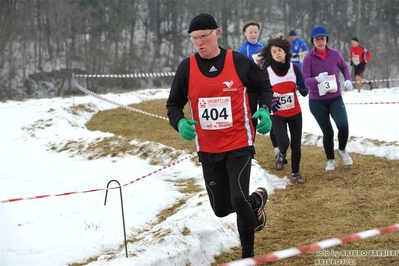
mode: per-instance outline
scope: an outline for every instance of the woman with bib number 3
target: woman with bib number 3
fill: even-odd
[[[353,88],[349,69],[342,55],[338,50],[331,48],[327,45],[329,38],[327,30],[324,26],[317,25],[313,27],[311,31],[311,42],[314,46],[304,58],[302,72],[305,83],[309,90],[309,107],[311,112],[315,118],[323,133],[323,145],[327,159],[326,171],[330,171],[334,170],[336,166],[334,148],[334,131],[331,123],[330,116],[334,121],[338,130],[338,154],[342,159],[344,165],[349,166],[353,163],[352,159],[346,151],[346,147],[349,135],[349,129],[347,113],[342,97],[341,90],[341,85],[338,80],[338,68],[343,75],[345,80],[342,85],[347,90],[352,90]]]

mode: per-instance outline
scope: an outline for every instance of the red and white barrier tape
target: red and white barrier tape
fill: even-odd
[[[265,255],[252,258],[248,258],[232,262],[222,264],[221,266],[245,266],[252,265],[274,261],[291,257],[309,252],[332,247],[340,245],[349,242],[353,242],[358,240],[367,238],[379,235],[393,231],[399,230],[399,224],[395,224],[390,226],[382,228],[369,230],[339,238],[335,238],[314,243],[309,245],[282,250],[270,253]]]
[[[74,74],[75,77],[79,77],[96,78],[132,78],[151,77],[160,77],[175,76],[175,72],[156,72],[152,73],[145,73],[125,74]]]
[[[395,102],[356,102],[358,103],[354,102],[354,103],[349,102],[345,102],[345,105],[366,105],[383,104],[399,104],[399,101]],[[308,105],[308,102],[302,102],[301,105]]]
[[[192,154],[183,158],[156,170],[148,174],[143,176],[123,185],[115,187],[94,189],[82,191],[68,192],[56,194],[41,195],[28,197],[16,198],[1,200],[1,203],[7,203],[19,201],[28,200],[41,199],[51,197],[65,196],[69,195],[85,193],[94,192],[110,189],[116,189],[132,184],[136,182],[152,175],[165,169],[173,166],[183,161],[191,158],[195,156],[196,156],[196,154]]]
[[[72,80],[76,87],[80,90],[85,93],[101,100],[118,106],[132,111],[147,115],[158,118],[166,120],[169,118],[156,115],[143,111],[139,109],[133,108],[127,105],[122,104],[109,99],[93,92],[85,88],[76,82],[74,78],[72,78]]]
[[[81,75],[73,75],[72,80],[78,89],[87,94],[102,100],[129,110],[148,115],[166,120],[168,120],[168,118],[159,116],[134,108],[122,104],[106,98],[91,91],[83,87],[79,84],[77,82],[74,78],[74,76],[83,76]],[[367,103],[346,103],[344,104],[353,105],[376,104],[399,104],[399,102],[369,102]],[[100,75],[103,76],[116,76],[114,75]],[[92,75],[86,75],[89,76],[94,76]]]
[[[72,74],[76,77],[95,78],[132,78],[153,77],[160,77],[175,76],[175,72],[153,72],[151,73],[143,73],[123,74]],[[363,83],[376,82],[397,81],[399,80],[399,78],[391,78],[387,79],[373,79],[375,80],[370,79],[366,81],[352,81],[352,83]]]
[[[372,104],[399,104],[399,102],[372,102],[356,103],[347,103],[345,102],[346,105],[357,105]]]
[[[398,81],[399,79],[399,78],[393,78],[389,79],[377,79],[371,80],[373,79],[367,79],[364,81],[352,81],[352,83],[359,83],[368,84],[370,82],[374,82],[372,83],[379,82],[394,81]]]

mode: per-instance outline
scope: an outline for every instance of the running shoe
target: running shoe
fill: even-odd
[[[288,164],[288,161],[285,157],[284,160],[284,164]],[[279,153],[280,152],[276,152],[275,155],[275,159],[277,159],[277,157]]]
[[[349,166],[350,166],[354,163],[353,162],[352,158],[347,154],[346,149],[342,151],[340,150],[338,150],[338,154],[340,158],[341,157],[343,161],[344,165]]]
[[[257,222],[255,227],[255,231],[259,231],[263,229],[266,223],[267,217],[266,218],[266,213],[264,209],[264,207],[267,201],[268,195],[267,190],[264,188],[260,187],[256,189],[254,193],[255,194],[259,197],[261,201],[260,206],[254,209],[253,211],[257,219]]]
[[[334,159],[331,159],[327,161],[327,165],[325,169],[327,171],[331,171],[335,170],[335,168],[336,164]]]
[[[306,182],[299,173],[292,173],[292,182],[295,184],[304,184]]]
[[[285,163],[284,163],[286,154],[279,153],[276,157],[275,162],[275,168],[278,170],[282,170]]]

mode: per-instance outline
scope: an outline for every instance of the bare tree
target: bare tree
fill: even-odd
[[[220,45],[226,48],[236,49],[243,41],[241,30],[242,26],[247,20],[254,19],[261,23],[261,39],[266,42],[268,36],[281,32],[287,34],[290,28],[295,28],[310,47],[310,31],[312,27],[319,24],[327,27],[330,37],[329,45],[341,51],[344,56],[348,56],[351,37],[356,36],[360,39],[362,44],[372,51],[374,57],[368,67],[368,78],[388,78],[397,77],[399,70],[397,62],[391,58],[399,58],[399,0],[378,1],[368,0],[271,0],[267,1],[251,0],[192,1],[188,0],[78,0],[62,1],[40,0],[0,0],[0,100],[70,94],[74,92],[71,82],[71,73],[111,74],[174,71],[181,60],[196,51],[189,41],[187,30],[190,21],[194,16],[204,12],[214,15],[222,31]],[[172,78],[138,79],[84,79],[86,87],[97,92],[104,92],[122,89],[141,88],[152,86],[164,86],[170,84]]]

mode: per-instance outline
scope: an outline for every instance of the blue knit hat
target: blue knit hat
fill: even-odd
[[[291,36],[297,36],[297,34],[295,30],[293,29],[290,30],[288,35]]]

